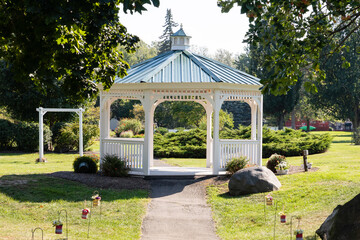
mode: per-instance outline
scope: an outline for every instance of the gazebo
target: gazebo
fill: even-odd
[[[208,58],[197,55],[187,51],[190,45],[190,37],[181,29],[171,36],[172,47],[170,51],[138,64],[131,67],[126,77],[116,79],[112,87],[106,91],[99,86],[100,90],[100,156],[102,157],[106,154],[115,154],[125,159],[133,174],[152,175],[153,157],[154,111],[159,104],[165,101],[193,101],[202,105],[206,111],[207,119],[207,141],[206,164],[213,175],[218,175],[220,171],[224,170],[227,162],[234,157],[246,156],[252,164],[261,165],[262,147],[262,139],[263,99],[260,89],[261,85],[258,78],[245,73]],[[145,134],[143,139],[135,138],[128,139],[124,138],[110,138],[110,105],[117,99],[125,99],[140,100],[143,106],[145,114]],[[251,140],[239,140],[219,139],[219,112],[224,101],[242,101],[248,103],[251,109]]]

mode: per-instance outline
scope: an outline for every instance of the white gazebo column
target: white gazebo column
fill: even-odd
[[[212,106],[208,103],[205,108],[207,117],[207,142],[206,161],[206,167],[209,168],[213,165],[212,148],[212,140],[213,142],[212,135],[212,116],[213,110]]]
[[[104,151],[104,142],[103,140],[110,137],[110,104],[111,106],[110,100],[109,98],[105,98],[100,95],[100,110],[101,108],[100,115],[100,154],[101,160],[103,157],[105,152]],[[102,164],[102,161],[100,161],[100,168]]]
[[[263,117],[263,95],[262,95],[258,98],[257,105],[258,105],[257,110],[258,116],[257,120],[258,124],[257,136],[258,144],[258,161],[257,165],[261,166],[262,164],[262,131],[263,123],[262,125]]]
[[[218,91],[214,91],[215,95],[214,96],[214,114],[213,141],[213,172],[214,176],[219,174],[220,166],[220,148],[219,129],[219,122],[220,124],[219,118],[219,114],[221,107],[221,102],[220,98],[219,93]]]
[[[256,140],[257,131],[256,130],[257,111],[257,105],[255,101],[251,101],[249,104],[251,109],[251,140]]]
[[[151,163],[153,160],[153,128],[154,110],[155,108],[153,100],[151,95],[151,91],[147,90],[145,93],[144,98],[142,102],[145,114],[145,129],[143,157],[142,165],[143,171],[145,176],[150,175],[150,167]]]

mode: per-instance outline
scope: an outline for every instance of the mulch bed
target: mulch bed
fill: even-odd
[[[139,177],[126,177],[122,178],[118,177],[111,177],[105,176],[98,174],[94,174],[76,173],[68,171],[59,171],[61,172],[56,172],[49,174],[50,176],[65,179],[82,183],[88,186],[93,187],[108,189],[123,190],[123,189],[132,190],[137,190],[141,189],[145,190],[149,190],[150,186],[149,182]]]

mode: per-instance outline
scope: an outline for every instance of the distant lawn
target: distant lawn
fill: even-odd
[[[328,132],[335,137],[329,151],[322,154],[311,155],[307,158],[314,166],[321,169],[316,172],[295,174],[278,177],[282,185],[281,190],[271,193],[278,202],[279,200],[278,213],[285,205],[285,211],[290,221],[289,216],[302,216],[300,227],[304,230],[305,239],[314,239],[314,233],[337,205],[343,204],[351,199],[360,192],[360,146],[351,145],[351,133],[347,132]],[[264,225],[264,215],[263,194],[256,194],[240,197],[232,197],[227,194],[228,190],[227,183],[219,186],[212,186],[208,187],[208,201],[212,208],[218,235],[223,239],[248,239],[265,240],[273,238],[274,216],[274,207],[267,207],[267,221]],[[289,239],[289,221],[285,224],[281,224],[279,220],[279,216],[276,216],[277,222],[276,221],[277,230],[276,239]],[[291,165],[301,165],[302,161],[302,157],[287,157]],[[297,222],[293,225],[293,229],[297,227]],[[321,134],[321,132],[315,132],[311,134]],[[264,165],[268,159],[263,159]]]
[[[69,231],[69,239],[87,239],[87,221],[81,218],[81,211],[84,206],[84,199],[90,200],[92,193],[96,190],[100,191],[102,198],[102,216],[100,221],[99,208],[93,209],[90,231],[90,239],[140,239],[142,220],[145,214],[148,200],[148,192],[141,190],[128,191],[102,190],[89,187],[79,183],[51,177],[45,174],[58,171],[72,171],[72,163],[77,154],[44,154],[48,161],[47,163],[34,163],[39,154],[23,154],[1,153],[0,158],[0,239],[31,239],[31,228],[40,227],[44,230],[44,239],[55,239],[60,237],[64,238],[65,234],[59,236],[54,233],[55,229],[52,225],[52,221],[57,219],[57,212],[62,209],[66,209],[68,213]],[[36,239],[40,239],[40,232],[37,232]],[[89,200],[86,207],[91,207]],[[61,219],[65,221],[65,214]]]
[[[170,165],[174,166],[183,167],[206,167],[206,159],[187,158],[162,158],[161,160],[165,162]]]

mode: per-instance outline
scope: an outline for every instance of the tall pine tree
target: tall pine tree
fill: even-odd
[[[164,29],[163,34],[158,38],[160,38],[159,45],[159,54],[166,52],[171,50],[171,42],[170,37],[173,33],[173,27],[177,27],[178,25],[178,23],[174,22],[173,17],[171,11],[171,9],[167,9],[166,15],[165,18],[165,24],[163,25]]]

